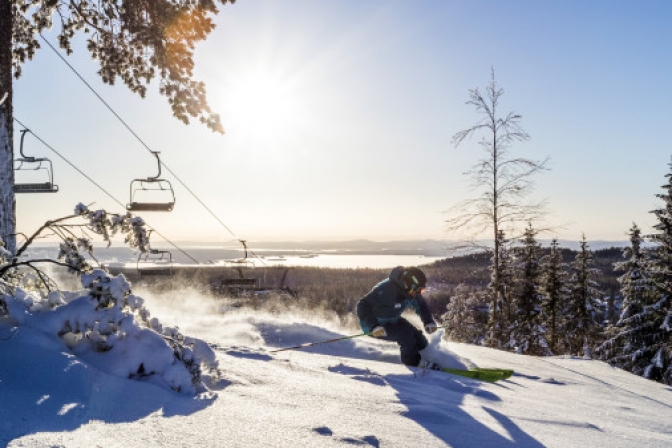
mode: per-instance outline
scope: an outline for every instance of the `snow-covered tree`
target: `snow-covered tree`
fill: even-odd
[[[132,293],[130,285],[123,276],[111,276],[101,269],[95,269],[89,232],[100,235],[107,242],[115,233],[122,233],[129,245],[142,251],[146,250],[147,234],[142,219],[126,213],[122,215],[110,214],[103,210],[91,211],[80,203],[75,210],[75,214],[48,222],[34,233],[14,254],[4,249],[4,241],[0,246],[0,318],[17,326],[27,326],[58,339],[75,354],[93,365],[108,369],[108,373],[127,378],[142,379],[181,393],[192,394],[204,389],[202,367],[212,379],[218,377],[218,367],[214,354],[205,342],[182,335],[177,328],[164,327],[156,318],[152,318],[142,299]],[[21,257],[34,240],[47,231],[62,238],[58,260]],[[58,291],[55,282],[39,267],[45,263],[60,265],[81,275],[82,290],[75,292]],[[82,236],[76,238],[73,231],[75,227]]]
[[[601,308],[601,292],[595,278],[601,272],[594,267],[594,259],[584,235],[580,244],[580,248],[571,267],[571,276],[569,282],[569,299],[564,312],[564,323],[566,351],[570,354],[592,357],[592,349],[596,341],[601,320],[599,312]]]
[[[609,338],[597,349],[597,353],[610,364],[642,376],[646,368],[650,363],[652,355],[646,347],[648,337],[653,331],[643,312],[645,308],[653,305],[656,301],[656,289],[654,284],[648,276],[647,267],[647,257],[642,247],[643,239],[641,231],[637,225],[633,224],[629,233],[631,245],[623,250],[625,260],[616,264],[615,269],[623,272],[619,279],[623,300],[620,317],[614,326],[608,329]]]
[[[557,239],[553,239],[550,246],[550,250],[549,254],[542,258],[541,267],[541,292],[543,295],[542,307],[544,324],[547,330],[547,339],[550,351],[554,354],[558,353],[558,335],[559,331],[562,326],[562,310],[568,298],[566,265],[563,263],[562,256]]]
[[[543,355],[549,355],[550,351],[545,337],[546,331],[542,319],[541,264],[541,248],[536,239],[536,233],[530,223],[525,232],[521,247],[516,248],[517,274],[515,289],[512,304],[512,315],[509,332],[509,347],[520,354]]]
[[[646,336],[644,352],[642,356],[646,361],[643,373],[643,377],[672,384],[672,172],[666,174],[667,182],[661,187],[666,191],[655,196],[663,201],[663,206],[652,211],[658,221],[654,226],[655,233],[648,236],[649,241],[655,243],[655,247],[650,250],[650,258],[646,264],[646,275],[653,284],[653,294],[652,303],[644,307],[638,318],[649,330]]]
[[[223,132],[219,116],[211,112],[206,100],[204,83],[192,80],[194,66],[193,53],[195,44],[206,38],[213,29],[212,16],[218,13],[217,2],[225,4],[236,0],[201,0],[197,1],[169,0],[138,1],[126,0],[69,1],[49,0],[0,0],[0,97],[9,94],[0,109],[0,235],[5,237],[10,253],[15,251],[15,210],[13,190],[13,142],[12,77],[20,77],[23,63],[32,58],[40,47],[39,36],[46,30],[57,26],[59,46],[69,54],[73,52],[72,43],[78,31],[86,36],[86,46],[91,55],[101,65],[98,73],[105,83],[112,84],[119,78],[132,91],[144,97],[149,81],[159,76],[159,92],[168,97],[174,116],[186,123],[194,116],[214,131]]]
[[[510,246],[511,242],[506,237],[503,231],[498,231],[497,238],[496,250],[493,254],[491,262],[491,280],[486,290],[486,296],[489,300],[490,308],[488,324],[488,332],[486,336],[486,342],[488,346],[499,348],[507,344],[509,337],[508,330],[510,326],[511,314],[511,298],[515,277],[512,252]]]
[[[446,339],[462,342],[477,344],[483,340],[488,320],[487,304],[485,304],[482,296],[482,292],[464,284],[461,284],[456,287],[455,291],[446,307],[446,311],[442,316],[442,322],[447,328],[445,334]]]

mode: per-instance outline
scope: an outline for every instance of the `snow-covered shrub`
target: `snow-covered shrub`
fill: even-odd
[[[446,312],[441,316],[442,322],[447,328],[445,332],[445,338],[453,341],[479,344],[483,341],[484,335],[487,329],[488,315],[488,309],[486,300],[481,292],[464,284],[459,284],[456,288],[454,293],[446,307]]]
[[[51,261],[80,274],[83,290],[73,292],[55,290],[53,282],[39,269],[34,266],[36,260],[21,260],[0,250],[0,313],[18,325],[29,326],[60,339],[76,355],[105,372],[119,376],[145,380],[181,393],[192,394],[204,390],[202,371],[204,367],[210,376],[218,376],[218,367],[214,353],[205,342],[182,335],[177,328],[164,326],[145,308],[143,299],[133,294],[130,285],[123,275],[111,276],[101,269],[94,269],[81,252],[92,253],[92,246],[88,238],[75,238],[63,229],[64,224],[61,220],[48,222],[39,232],[47,228],[62,236],[58,260]],[[143,220],[127,215],[110,215],[102,210],[92,212],[79,203],[75,215],[67,218],[82,217],[88,219],[87,228],[109,242],[110,236],[120,231],[126,235],[126,241],[143,251],[147,243]],[[26,244],[16,252],[25,250]]]

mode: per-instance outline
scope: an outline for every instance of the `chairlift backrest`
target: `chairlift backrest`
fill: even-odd
[[[43,182],[16,182],[16,178],[13,188],[15,193],[53,193],[58,192],[59,188],[53,182],[53,166],[51,161],[47,158],[39,158],[25,155],[23,148],[24,140],[26,133],[31,131],[28,129],[21,129],[20,151],[21,157],[15,160],[14,172],[23,171],[43,171],[47,174]]]
[[[143,211],[156,212],[161,211],[165,212],[172,211],[175,203],[174,191],[169,181],[164,179],[160,179],[161,173],[161,163],[159,157],[159,152],[151,151],[157,160],[158,172],[157,176],[132,180],[130,184],[130,200],[126,210],[133,211]],[[137,197],[140,192],[149,192],[151,199],[163,199],[162,201],[152,200],[154,201],[141,200]]]
[[[153,249],[148,246],[146,251],[139,254],[136,264],[136,270],[141,275],[171,275],[174,273],[173,266],[172,255],[170,251],[157,249]],[[151,230],[148,238],[151,236]]]

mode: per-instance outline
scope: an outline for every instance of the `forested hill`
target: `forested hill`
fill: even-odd
[[[427,266],[427,271],[436,283],[446,283],[450,285],[456,285],[462,283],[474,286],[486,286],[490,280],[491,254],[480,253],[439,260]],[[604,294],[618,293],[619,286],[617,278],[622,274],[614,270],[614,264],[623,260],[623,248],[612,247],[593,251],[594,267],[602,273],[595,278]],[[569,266],[575,259],[578,251],[564,248],[560,250],[563,257],[563,262]],[[543,248],[542,252],[544,256],[550,252],[550,248]]]

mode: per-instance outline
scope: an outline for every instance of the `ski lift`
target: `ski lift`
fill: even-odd
[[[30,177],[33,182],[23,182],[17,183],[15,178],[13,189],[15,193],[53,193],[58,192],[59,188],[53,182],[53,168],[51,160],[47,158],[38,158],[30,156],[26,156],[23,151],[24,138],[27,132],[32,132],[28,129],[21,129],[20,151],[21,157],[15,160],[14,169],[15,173],[19,171],[35,171],[42,174]],[[46,173],[46,180],[44,175]]]
[[[228,259],[224,261],[225,265],[229,266],[242,267],[247,267],[254,268],[255,266],[254,262],[248,258],[248,254],[247,241],[245,240],[238,240],[243,246],[244,254],[244,258],[232,259]]]
[[[174,191],[169,181],[164,179],[160,179],[161,173],[161,162],[157,151],[151,151],[157,160],[158,168],[158,172],[157,176],[144,179],[136,179],[130,182],[130,202],[127,206],[127,210],[132,211],[167,212],[172,211],[175,201]],[[146,200],[147,196],[151,199],[164,199],[161,201],[150,201]]]
[[[147,248],[149,249],[145,252],[139,254],[136,265],[136,269],[139,275],[173,275],[174,273],[171,251]]]
[[[267,268],[263,268],[263,279],[253,273],[258,269],[253,261],[248,258],[248,248],[245,240],[238,240],[243,245],[244,253],[244,257],[242,258],[225,261],[228,273],[223,276],[215,286],[215,291],[224,294],[234,297],[250,297],[254,296],[259,297],[264,294],[274,292],[296,297],[296,293],[290,288],[286,284],[287,275],[290,268],[286,267],[280,271],[276,268],[270,268],[275,274],[268,272]],[[267,281],[267,273],[271,277],[279,278],[276,285],[270,285]]]
[[[238,277],[228,277],[222,278],[218,287],[219,292],[235,296],[241,296],[253,294],[257,290],[259,289],[259,280],[255,277],[246,277],[241,267],[239,267],[234,269],[238,272]]]
[[[151,230],[147,236],[148,242],[146,251],[139,254],[136,265],[136,269],[139,275],[172,275],[174,272],[171,252],[166,250],[152,249],[149,243],[149,239],[151,236]]]

